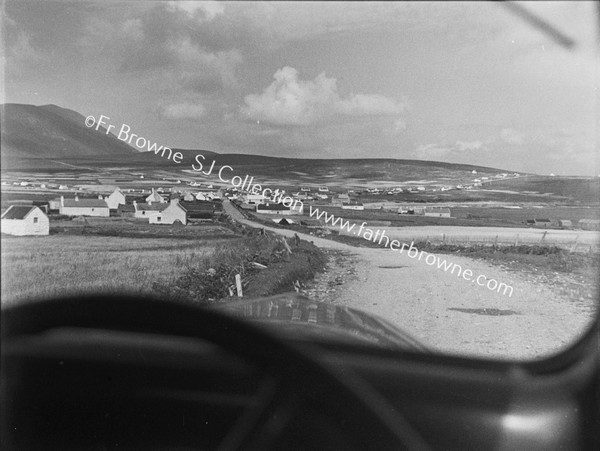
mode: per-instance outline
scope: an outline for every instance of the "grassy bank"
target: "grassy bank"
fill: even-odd
[[[197,302],[213,302],[230,296],[229,287],[235,284],[235,274],[241,274],[244,282],[244,297],[260,296],[293,290],[294,281],[305,282],[324,266],[325,258],[320,250],[306,242],[290,243],[291,255],[281,239],[271,235],[263,236],[252,230],[243,235],[233,228],[221,233],[213,227],[206,227],[203,233],[201,227],[184,237],[139,237],[143,230],[124,230],[126,236],[112,236],[104,230],[78,234],[71,230],[44,237],[16,237],[2,236],[2,277],[1,292],[3,305],[35,299],[103,292],[176,297]],[[161,233],[171,233],[166,228]]]
[[[154,285],[155,290],[164,296],[204,303],[213,303],[237,297],[236,274],[241,276],[243,297],[252,298],[271,295],[294,290],[294,285],[301,285],[310,280],[325,267],[327,259],[324,253],[314,245],[302,240],[297,242],[269,233],[263,235],[255,230],[249,230],[244,239],[220,244],[211,255],[195,261],[179,276],[165,283],[158,283]]]

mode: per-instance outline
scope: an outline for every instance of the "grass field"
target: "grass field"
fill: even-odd
[[[173,238],[136,238],[60,235],[41,237],[2,237],[2,303],[6,304],[27,299],[44,298],[68,294],[80,294],[99,291],[108,292],[151,293],[153,282],[170,281],[195,261],[210,255],[220,242],[232,240],[181,240]]]

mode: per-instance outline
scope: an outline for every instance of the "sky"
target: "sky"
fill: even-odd
[[[53,104],[88,115],[109,117],[111,125],[127,124],[136,135],[169,147],[212,150],[221,153],[240,153],[309,158],[389,158],[430,160],[481,165],[516,171],[562,175],[599,175],[600,91],[598,11],[593,2],[526,2],[521,5],[576,42],[569,50],[500,4],[489,2],[241,2],[48,1],[5,0],[2,13],[2,103]]]

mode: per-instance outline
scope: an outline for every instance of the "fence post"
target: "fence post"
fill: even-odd
[[[544,231],[544,232],[540,241],[540,243],[543,243],[548,232],[549,231]]]
[[[514,246],[517,247],[519,242],[519,234],[517,234],[516,237]]]
[[[442,243],[445,243],[446,239],[445,238],[445,233],[442,233]]]
[[[242,286],[241,278],[240,274],[236,274],[235,277],[237,293],[238,298],[239,297],[243,297]]]
[[[578,239],[579,235],[577,234],[573,244],[572,245],[570,249],[570,253],[572,253],[576,251]]]

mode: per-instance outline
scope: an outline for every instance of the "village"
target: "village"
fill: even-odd
[[[163,177],[163,187],[150,183],[131,185],[125,187],[89,184],[83,185],[53,184],[28,178],[1,181],[3,194],[10,193],[17,199],[3,202],[2,233],[10,235],[49,235],[51,223],[60,220],[84,221],[88,218],[100,218],[131,221],[153,225],[188,225],[215,221],[224,214],[223,201],[231,202],[238,210],[255,219],[281,226],[297,225],[313,229],[316,235],[322,236],[337,233],[321,219],[311,217],[309,210],[316,209],[355,220],[366,220],[386,226],[421,225],[451,225],[462,226],[479,225],[476,215],[460,213],[466,207],[455,203],[427,203],[420,200],[409,202],[413,194],[450,191],[469,190],[494,181],[520,177],[519,173],[509,174],[504,173],[473,180],[473,185],[441,186],[428,186],[406,183],[401,186],[383,188],[343,189],[321,185],[283,187],[276,189],[295,201],[290,204],[276,202],[262,194],[229,186],[190,180],[183,183],[180,179]],[[600,230],[600,220],[586,217],[577,219],[553,218],[519,212],[524,207],[516,205],[503,205],[502,216],[515,215],[515,221],[506,224],[487,221],[492,225],[575,230]],[[402,192],[405,203],[397,197]],[[477,176],[477,171],[473,170],[471,176]],[[145,176],[139,175],[141,182]]]

